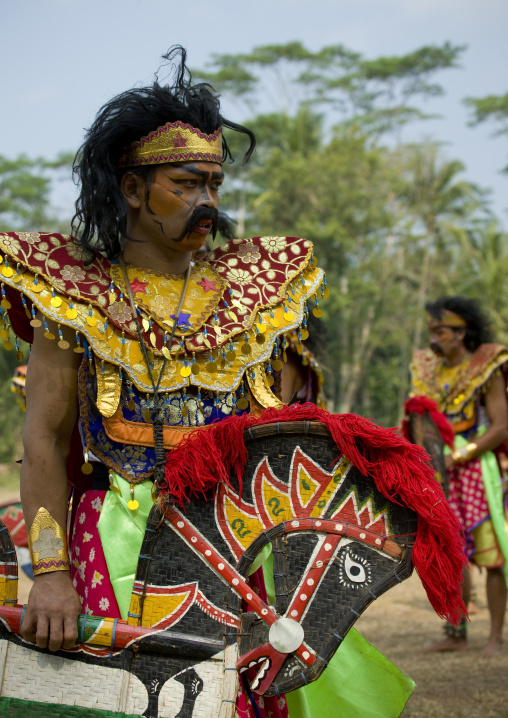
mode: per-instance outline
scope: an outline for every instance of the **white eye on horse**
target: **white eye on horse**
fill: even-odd
[[[363,583],[366,579],[366,574],[364,566],[360,563],[351,558],[348,552],[345,558],[345,562],[344,566],[347,577],[352,581],[356,583]]]

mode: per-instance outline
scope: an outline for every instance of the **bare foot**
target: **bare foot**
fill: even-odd
[[[426,648],[419,650],[418,653],[422,654],[438,652],[444,652],[465,651],[469,650],[469,645],[466,637],[460,637],[446,636],[445,638],[437,642]]]
[[[489,641],[489,643],[479,652],[479,656],[487,658],[496,657],[502,655],[502,643],[498,641]]]

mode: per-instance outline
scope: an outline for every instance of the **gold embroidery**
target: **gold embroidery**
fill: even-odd
[[[239,259],[246,263],[250,264],[254,263],[255,264],[260,260],[261,256],[258,248],[250,241],[247,241],[239,247],[237,255]]]
[[[289,252],[270,249],[268,265],[265,271],[270,274],[270,283],[260,277],[261,268],[257,268],[257,263],[251,264],[240,260],[237,255],[241,253],[246,257],[249,253],[249,247],[254,246],[252,240],[234,239],[227,244],[212,252],[208,258],[218,273],[225,274],[228,280],[237,285],[233,293],[233,303],[241,308],[239,320],[246,326],[250,326],[254,320],[257,311],[273,306],[283,300],[290,301],[288,291],[301,286],[301,280],[307,278],[305,272],[315,266],[311,261],[313,254],[313,244],[308,240],[300,241],[305,252],[295,243],[291,243]],[[271,284],[281,272],[283,267],[284,279],[278,277],[277,281]],[[264,239],[269,240],[273,238],[259,238],[262,247]],[[289,243],[284,237],[286,249]],[[243,245],[248,247],[242,251]]]
[[[133,293],[135,303],[144,310],[167,332],[173,325],[172,317],[177,308],[185,280],[185,275],[162,275],[152,271],[127,265],[126,269]],[[187,326],[177,328],[175,336],[186,336],[196,332],[216,309],[227,287],[226,281],[216,274],[207,262],[197,262],[192,268],[189,282],[182,309],[182,313],[188,321]],[[110,272],[112,279],[126,297],[127,291],[120,266],[112,264]]]
[[[269,252],[280,252],[285,250],[287,245],[286,237],[282,236],[267,236],[261,238],[260,241],[261,245]]]
[[[304,308],[307,297],[315,292],[321,283],[323,275],[322,270],[308,268],[304,274],[306,284],[303,292],[297,287],[291,304],[293,319],[288,321],[284,317],[283,305],[259,312],[257,316],[266,326],[263,343],[256,341],[258,333],[254,327],[242,331],[241,325],[235,325],[236,331],[220,336],[220,346],[226,345],[235,336],[237,346],[247,336],[251,351],[249,355],[237,350],[234,362],[220,362],[218,370],[215,374],[209,374],[205,367],[209,357],[209,351],[201,333],[184,341],[189,356],[196,351],[196,360],[200,367],[199,374],[183,378],[177,370],[178,359],[173,359],[172,365],[166,367],[161,383],[161,391],[168,392],[185,387],[189,384],[216,391],[226,392],[238,388],[245,370],[269,359],[274,343],[278,336],[298,326],[303,319]],[[71,327],[80,332],[86,337],[98,357],[123,368],[140,391],[148,392],[152,390],[137,337],[124,336],[113,324],[106,325],[103,317],[95,307],[73,301],[73,306],[77,311],[77,317],[71,321],[66,315],[70,298],[63,296],[60,308],[49,305],[52,294],[48,289],[37,293],[32,292],[27,278],[24,292],[44,315],[57,323]],[[154,350],[154,372],[157,377],[162,367],[163,356]],[[278,320],[280,326],[276,328],[269,323],[271,311]],[[87,322],[91,317],[96,323]]]
[[[170,356],[160,386],[161,392],[171,392],[191,385],[218,392],[231,392],[239,386],[246,371],[269,359],[276,339],[299,326],[303,319],[306,300],[314,294],[323,281],[324,272],[311,264],[312,243],[307,240],[298,240],[299,246],[290,245],[287,252],[272,256],[278,275],[273,285],[256,283],[256,273],[241,261],[249,275],[249,285],[235,285],[234,292],[226,293],[228,308],[222,308],[218,326],[211,316],[196,333],[180,338],[180,346],[168,348],[161,345],[163,334],[156,323],[158,346],[151,346],[146,339],[153,361],[155,377],[159,374],[165,356]],[[134,321],[123,326],[123,331],[107,319],[111,306],[102,309],[101,304],[108,300],[110,264],[103,258],[96,258],[97,265],[88,270],[84,289],[97,295],[97,301],[81,298],[78,285],[63,292],[62,281],[52,274],[49,267],[56,263],[51,252],[65,249],[69,255],[81,256],[83,250],[66,237],[44,235],[55,247],[40,255],[48,274],[28,265],[29,254],[26,244],[22,252],[14,247],[12,237],[0,234],[0,247],[10,247],[22,256],[14,257],[29,270],[23,272],[19,282],[5,276],[4,282],[22,292],[45,317],[73,329],[87,339],[96,357],[122,368],[140,391],[152,393],[152,387],[140,348]],[[245,243],[256,247],[251,240],[233,240],[214,252],[213,272],[221,277],[229,271],[229,261],[241,262],[232,255]],[[194,355],[196,360],[194,369],[189,377],[182,376],[181,369]],[[55,287],[59,293],[59,307],[51,304]],[[285,264],[280,264],[280,255],[296,255]],[[117,301],[119,313],[121,306],[130,314],[127,302]],[[197,287],[199,278],[196,274],[196,286],[202,294],[208,294],[203,286]],[[38,239],[38,249],[48,244]],[[216,365],[217,371],[208,373],[207,366],[211,369]],[[235,353],[233,362],[226,358]]]
[[[216,162],[222,165],[222,128],[218,128],[213,134],[206,134],[191,125],[179,122],[169,122],[157,128],[139,140],[130,144],[126,149],[119,162],[119,167],[128,167],[191,160],[204,160]]]

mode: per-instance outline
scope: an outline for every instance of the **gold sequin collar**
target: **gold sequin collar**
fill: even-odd
[[[127,275],[131,286],[135,304],[166,330],[172,329],[174,316],[182,291],[185,279],[185,275],[168,275],[126,264]],[[178,336],[186,336],[195,333],[215,311],[228,285],[226,281],[217,274],[207,262],[198,262],[193,264],[181,314],[181,322],[175,333]],[[111,264],[110,275],[115,286],[119,288],[123,295],[127,297],[127,289],[119,264]]]
[[[480,346],[474,353],[469,362],[461,366],[457,376],[448,389],[444,392],[438,380],[441,374],[442,359],[438,357],[429,349],[418,350],[413,357],[411,368],[412,380],[410,396],[424,395],[437,401],[440,407],[448,416],[459,415],[467,404],[475,399],[478,392],[482,390],[497,370],[507,371],[508,363],[508,349],[502,345],[488,343]]]

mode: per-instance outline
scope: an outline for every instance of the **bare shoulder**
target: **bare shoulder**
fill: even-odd
[[[485,393],[487,398],[489,396],[499,396],[506,404],[506,386],[504,377],[500,374],[495,374],[497,375],[493,376],[486,389]]]
[[[507,405],[508,407],[506,392],[505,381],[503,375],[497,374],[491,380],[485,393],[485,405],[490,423],[495,424],[501,427],[508,428]]]

